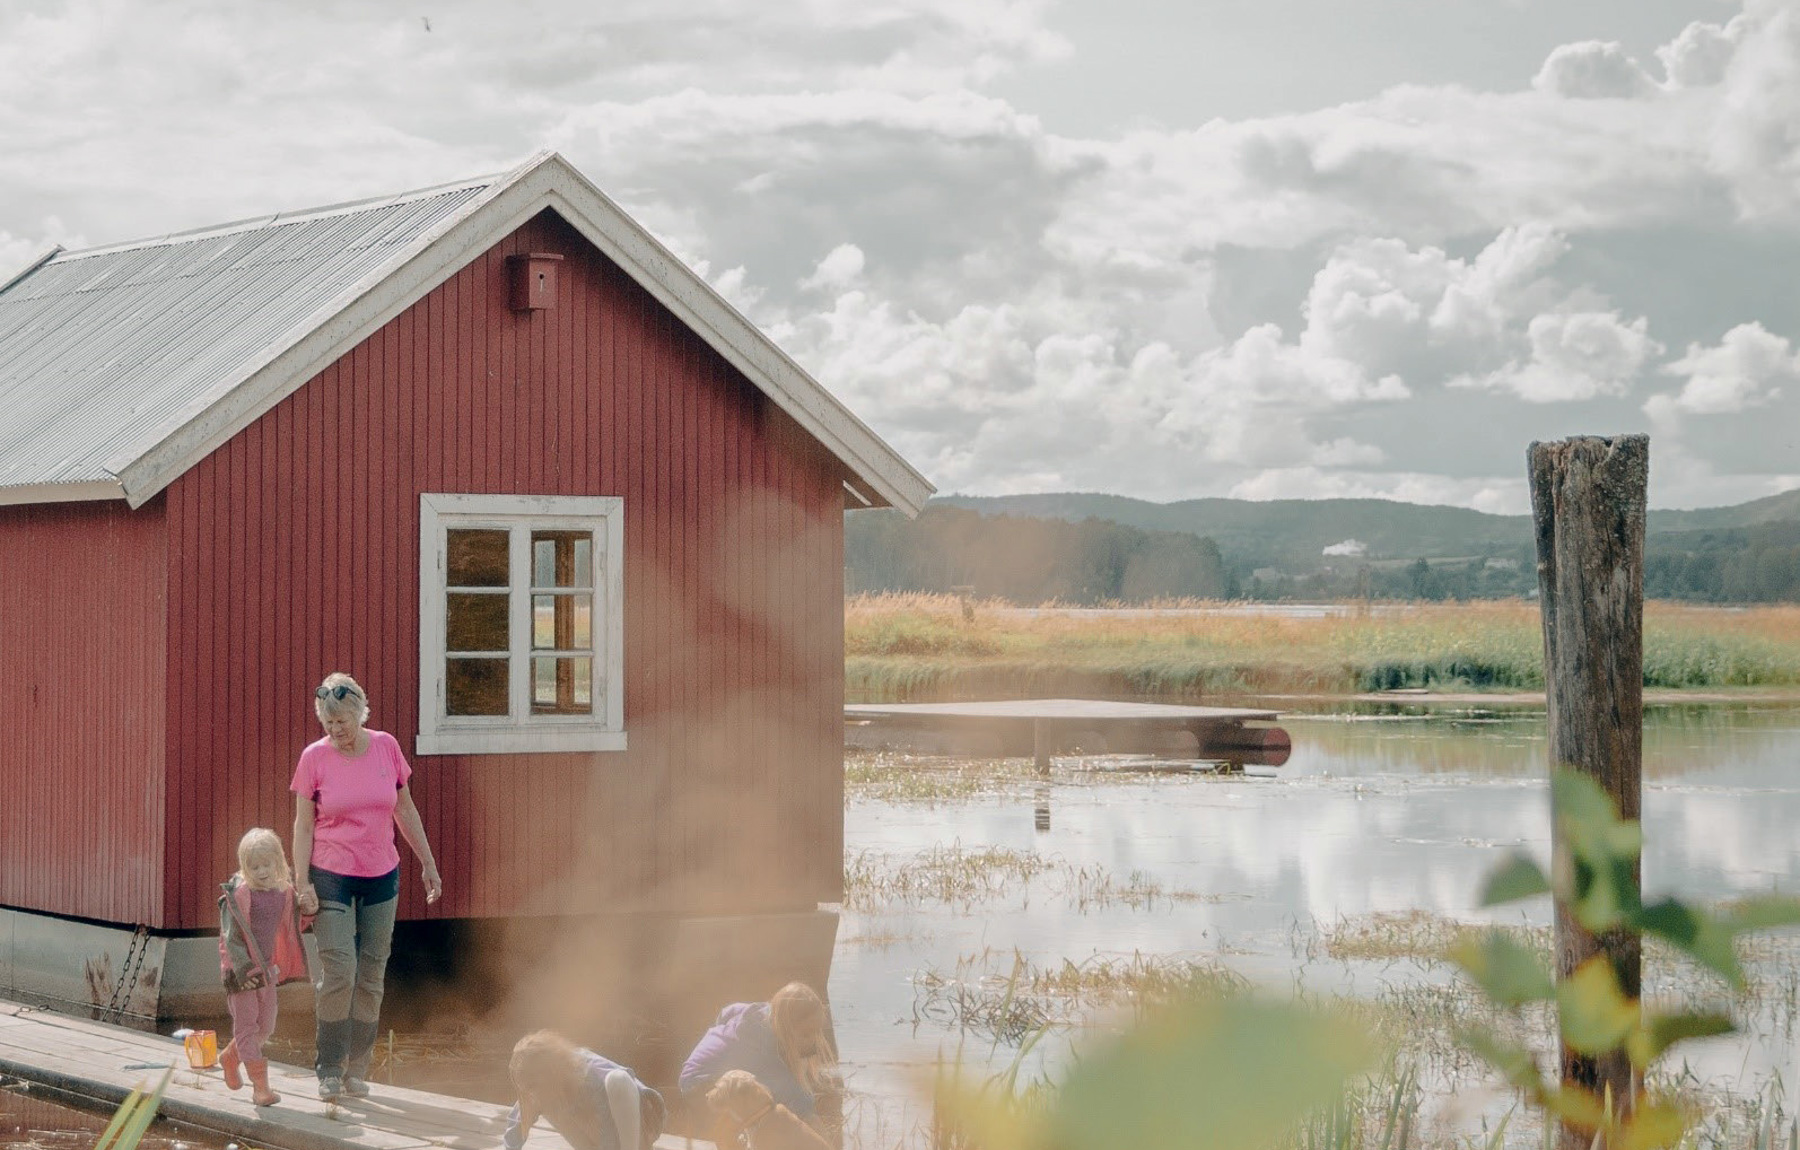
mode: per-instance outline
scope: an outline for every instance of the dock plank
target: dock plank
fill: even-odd
[[[255,1108],[249,1090],[227,1091],[218,1072],[189,1070],[181,1041],[72,1016],[0,999],[0,1073],[36,1085],[47,1095],[80,1104],[114,1107],[134,1088],[150,1086],[160,1075],[160,1069],[127,1069],[138,1064],[173,1065],[176,1069],[164,1098],[162,1114],[171,1119],[274,1150],[423,1150],[426,1146],[460,1150],[498,1150],[509,1107],[373,1082],[370,1096],[329,1105],[317,1099],[313,1069],[270,1062],[271,1084],[284,1098],[276,1107]],[[567,1142],[541,1121],[527,1143],[534,1150],[571,1150]],[[666,1134],[655,1143],[659,1150],[716,1150],[710,1143]]]

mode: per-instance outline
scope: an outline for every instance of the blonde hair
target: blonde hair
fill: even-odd
[[[269,828],[257,827],[245,832],[236,849],[239,866],[238,878],[248,883],[247,873],[253,859],[260,857],[272,858],[275,862],[276,890],[292,884],[292,875],[283,845],[278,835]]]
[[[369,715],[369,710],[366,693],[352,676],[344,672],[333,672],[325,678],[315,692],[315,713],[322,722],[329,715],[344,715],[355,713],[359,723],[366,723]]]
[[[509,1064],[509,1074],[517,1091],[539,1102],[566,1102],[577,1097],[582,1082],[583,1065],[575,1046],[560,1034],[549,1030],[541,1030],[525,1035],[515,1043]]]
[[[796,980],[781,988],[770,1000],[770,1020],[779,1053],[798,1081],[813,1095],[827,1085],[827,1075],[836,1068],[838,1059],[828,1031],[828,1012],[823,1000],[811,987]]]

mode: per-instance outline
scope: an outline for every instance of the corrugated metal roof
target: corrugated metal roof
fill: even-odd
[[[446,277],[539,212],[553,209],[827,447],[852,473],[845,485],[859,503],[892,505],[916,514],[932,485],[712,288],[562,158],[546,151],[505,174],[375,200],[326,207],[80,252],[56,252],[0,285],[0,505],[124,497],[135,508]]]
[[[344,295],[394,266],[456,220],[502,176],[399,196],[272,217],[151,240],[56,255],[0,290],[0,488],[115,481],[122,470],[336,311]]]

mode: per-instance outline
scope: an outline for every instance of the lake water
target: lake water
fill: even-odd
[[[1484,914],[1474,903],[1482,876],[1512,848],[1548,857],[1545,734],[1542,708],[1365,706],[1352,713],[1289,715],[1294,754],[1284,767],[1236,777],[1134,770],[1120,760],[1062,758],[1047,785],[1017,770],[979,793],[936,800],[879,801],[855,787],[845,815],[850,856],[874,874],[915,875],[923,853],[1035,859],[1041,873],[949,899],[912,897],[844,909],[829,990],[857,1122],[869,1145],[893,1146],[922,1127],[919,1079],[940,1053],[958,1051],[971,1066],[1005,1064],[1013,1048],[980,1032],[961,1032],[925,991],[920,975],[1005,976],[1017,955],[1039,967],[1128,959],[1134,952],[1214,963],[1265,987],[1377,995],[1390,987],[1448,976],[1410,962],[1333,961],[1323,957],[1322,939],[1371,916],[1420,910],[1459,921],[1547,922],[1543,900]],[[1645,889],[1710,899],[1771,890],[1800,891],[1800,702],[1651,707],[1645,728]],[[1695,1076],[1749,1094],[1772,1076],[1799,1084],[1791,993],[1786,1016],[1761,1019],[1756,1037],[1709,1042],[1693,1055]],[[0,1145],[90,1146],[93,1122],[0,1089]],[[462,1067],[442,1059],[427,1068],[428,1085],[495,1098],[505,1090],[491,1058]],[[1112,896],[1082,884],[1082,876],[1117,880]],[[1052,1066],[1060,1048],[1043,1045]]]
[[[1368,708],[1359,713],[1287,716],[1295,751],[1286,766],[1245,777],[1119,772],[1109,760],[1060,759],[1053,783],[949,802],[851,800],[845,839],[868,863],[901,867],[930,848],[953,844],[966,854],[994,847],[1046,856],[1056,867],[999,895],[969,902],[910,899],[844,913],[830,989],[843,1055],[884,1134],[917,1124],[916,1067],[949,1050],[975,1066],[1005,1064],[1012,1048],[938,1022],[915,978],[923,971],[1008,974],[1016,954],[1037,967],[1115,959],[1137,952],[1211,959],[1262,986],[1373,994],[1392,984],[1440,976],[1411,963],[1321,961],[1321,937],[1375,915],[1422,911],[1454,920],[1548,923],[1547,899],[1482,912],[1475,902],[1482,878],[1509,851],[1520,848],[1547,862],[1549,837],[1545,719],[1542,708]],[[1645,727],[1645,891],[1709,899],[1773,890],[1800,891],[1800,706],[1785,704],[1652,706]],[[1761,1038],[1712,1041],[1696,1055],[1695,1076],[1744,1093],[1776,1073],[1797,1083],[1790,1012],[1764,1022]],[[1083,907],[1067,876],[1082,868],[1123,878],[1131,873],[1183,897]]]

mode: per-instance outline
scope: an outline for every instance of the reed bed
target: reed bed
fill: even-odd
[[[971,607],[952,596],[894,594],[852,597],[845,604],[846,691],[852,699],[879,701],[1078,692],[1177,699],[1254,694],[1339,694],[1398,689],[1532,691],[1543,687],[1541,635],[1537,605],[1518,600],[1376,605],[1356,612],[1312,617],[1222,612],[1223,604],[1161,604],[1155,613],[1098,614],[1047,607],[1034,613],[987,601]],[[1734,609],[1654,602],[1646,605],[1644,672],[1646,687],[1697,689],[1800,686],[1800,605]]]
[[[960,958],[952,971],[924,970],[914,976],[913,1022],[916,1027],[925,1023],[1015,1046],[1047,1030],[1079,1025],[1099,1011],[1126,1011],[1133,1017],[1197,994],[1244,994],[1250,983],[1211,956],[1164,956],[1135,952],[1129,956],[1093,956],[1083,961],[1038,966],[1016,950],[1008,955],[990,949]]]
[[[1168,886],[1138,869],[1122,876],[1096,864],[1075,864],[1057,856],[993,846],[970,848],[954,843],[903,856],[872,850],[845,852],[843,906],[860,912],[940,903],[968,913],[980,902],[1028,899],[1034,892],[1061,895],[1072,909],[1082,913],[1116,907],[1140,910],[1211,900],[1221,897]]]

